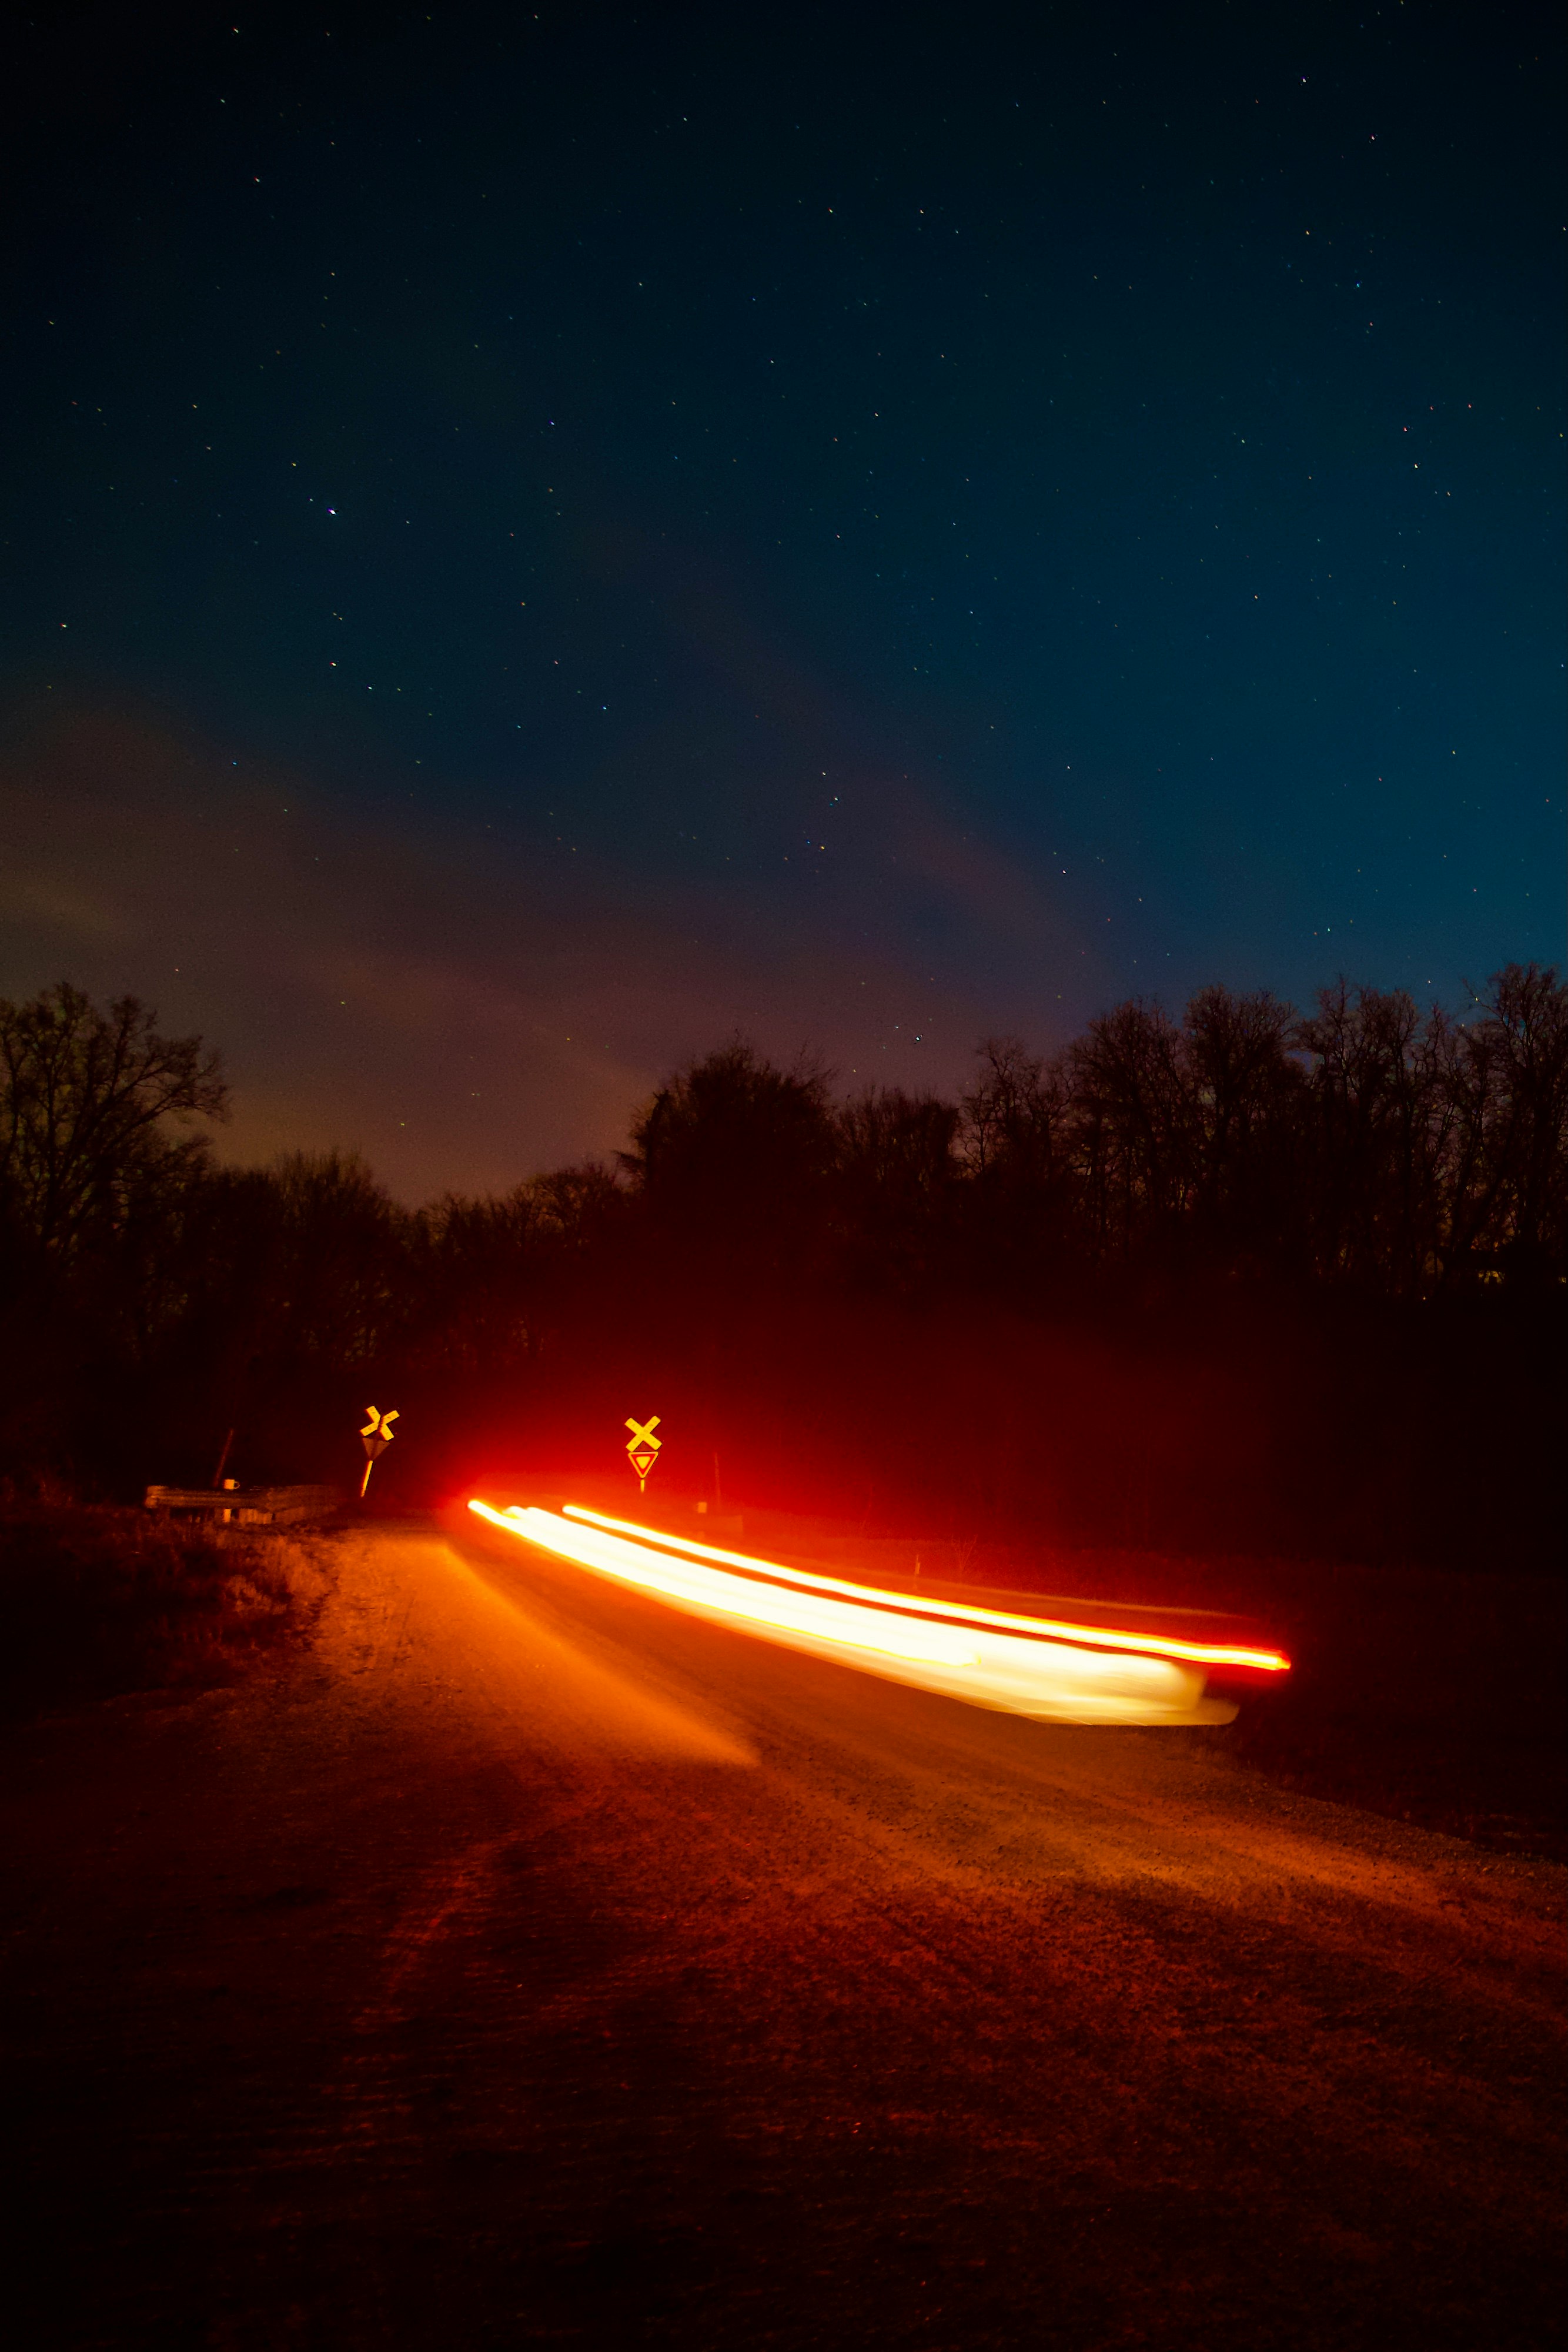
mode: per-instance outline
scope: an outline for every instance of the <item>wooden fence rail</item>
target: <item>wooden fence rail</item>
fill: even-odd
[[[216,1515],[222,1522],[248,1526],[279,1525],[325,1517],[343,1506],[343,1491],[329,1486],[290,1486],[251,1488],[191,1489],[151,1484],[145,1490],[144,1506],[148,1510],[196,1515]]]

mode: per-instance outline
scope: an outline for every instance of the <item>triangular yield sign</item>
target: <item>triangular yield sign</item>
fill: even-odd
[[[644,1479],[659,1457],[654,1451],[643,1447],[631,1453],[631,1460],[640,1477]]]

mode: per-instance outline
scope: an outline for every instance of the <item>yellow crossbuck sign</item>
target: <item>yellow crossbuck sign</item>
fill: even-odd
[[[367,1406],[368,1421],[360,1433],[367,1459],[361,1492],[361,1500],[367,1491],[373,1462],[392,1440],[395,1434],[391,1424],[400,1417],[398,1409],[393,1409],[383,1412],[372,1406]]]
[[[653,1434],[662,1416],[654,1414],[643,1423],[629,1417],[624,1424],[632,1433],[626,1448],[632,1467],[640,1477],[640,1491],[645,1491],[646,1477],[656,1463],[663,1441]]]

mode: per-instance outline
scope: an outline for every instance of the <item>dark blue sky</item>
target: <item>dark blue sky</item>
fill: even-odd
[[[1563,520],[1562,47],[1553,11],[1410,6],[993,11],[521,9],[222,16],[210,8],[57,13],[21,42],[8,247],[1,989],[131,987],[225,1044],[239,1098],[229,1150],[355,1143],[404,1192],[497,1183],[621,1139],[629,1106],[672,1064],[741,1026],[776,1053],[821,1049],[842,1079],[958,1084],[981,1032],[1015,1029],[1046,1049],[1125,993],[1183,998],[1212,979],[1302,998],[1333,973],[1448,998],[1506,959],[1563,957]]]

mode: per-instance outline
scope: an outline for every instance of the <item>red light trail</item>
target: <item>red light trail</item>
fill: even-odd
[[[1228,1702],[1204,1698],[1206,1674],[1216,1667],[1283,1673],[1290,1663],[1276,1651],[1030,1616],[973,1605],[946,1603],[800,1570],[685,1539],[569,1504],[561,1513],[513,1505],[502,1510],[476,1498],[468,1507],[498,1528],[613,1580],[649,1592],[686,1612],[890,1678],[914,1683],[987,1706],[1040,1717],[1083,1722],[1166,1724],[1227,1721],[1236,1710]]]

